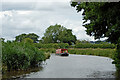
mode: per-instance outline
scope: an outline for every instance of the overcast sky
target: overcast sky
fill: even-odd
[[[84,40],[90,40],[88,41],[94,40],[94,38],[87,35],[86,34],[85,29],[82,25],[82,17],[81,12],[77,13],[78,12],[74,8],[70,6],[70,1],[72,0],[3,0],[2,3],[2,11],[0,11],[0,21],[2,25],[2,37],[8,40],[13,40],[16,38],[14,37],[23,33],[34,33],[40,36],[40,38],[43,37],[44,34],[46,29],[51,25],[59,24],[69,29],[72,29],[74,35],[76,35],[77,39]]]

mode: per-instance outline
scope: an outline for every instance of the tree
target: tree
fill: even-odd
[[[77,39],[76,44],[81,43],[91,43],[89,41],[85,40],[78,40]]]
[[[0,38],[0,42],[4,42],[5,39],[4,38]]]
[[[119,36],[120,32],[120,15],[119,17],[120,9],[120,2],[113,2],[115,3],[109,2],[101,2],[103,3],[97,2],[90,2],[92,3],[88,2],[79,3],[77,2],[73,2],[72,1],[71,6],[76,7],[77,12],[81,11],[82,10],[83,10],[83,14],[82,12],[84,23],[83,21],[84,25],[83,26],[87,29],[86,31],[88,35],[93,36],[95,36],[95,39],[99,39],[104,37],[108,37],[108,39],[107,40],[111,42],[112,43],[118,44],[117,45],[117,54],[114,55],[116,55],[115,60],[115,62],[117,66],[120,70],[120,34]],[[89,24],[88,22],[89,20]]]
[[[20,42],[24,39],[26,38],[26,34],[23,34],[19,35],[15,37],[15,41]]]
[[[42,37],[43,42],[46,43],[63,43],[61,42],[65,43],[69,43],[70,44],[75,43],[76,39],[76,36],[72,34],[72,30],[66,28],[60,25],[59,25],[55,24],[57,25],[52,25],[46,29],[46,32],[44,33],[44,37]]]
[[[38,40],[39,36],[37,34],[33,33],[30,33],[26,35],[26,38],[28,38],[32,39],[35,44]]]
[[[28,43],[33,43],[33,40],[29,38],[26,38],[22,40],[23,42]]]
[[[62,31],[60,35],[58,35],[58,37],[59,41],[63,43],[67,43],[71,45],[73,42],[75,45],[76,40],[77,40],[75,35],[72,34],[72,30],[71,29],[67,29],[67,30]]]
[[[38,40],[39,36],[34,33],[31,33],[27,34],[22,34],[15,37],[15,41],[20,42],[22,42],[25,38],[29,38],[33,40],[33,41],[35,44]]]

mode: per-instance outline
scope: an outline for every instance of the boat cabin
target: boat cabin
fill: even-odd
[[[68,56],[69,54],[67,49],[56,49],[56,54],[59,55],[64,56]]]

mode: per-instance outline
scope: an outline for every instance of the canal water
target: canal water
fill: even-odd
[[[51,55],[50,59],[48,59],[44,62],[42,66],[43,68],[37,72],[33,72],[23,77],[26,78],[115,78],[115,75],[116,69],[114,64],[112,64],[112,59],[105,57],[94,56],[82,55],[75,55],[69,54],[71,55],[66,57],[58,56],[54,55],[56,54],[51,54]]]

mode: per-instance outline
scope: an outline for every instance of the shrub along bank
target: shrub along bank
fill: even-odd
[[[74,46],[70,46],[66,43],[52,43],[48,44],[36,43],[18,42],[3,42],[2,47],[2,60],[4,68],[2,69],[11,70],[18,70],[23,69],[21,70],[27,69],[27,68],[36,66],[39,62],[43,61],[50,57],[50,53],[55,53],[56,49],[59,48],[67,48],[70,54],[76,54],[87,55],[91,55],[102,56],[114,58],[113,57],[116,52],[115,49],[112,48],[115,48],[115,45],[109,44],[104,45],[102,44],[93,44],[87,43],[77,44]],[[99,46],[99,48],[97,47],[92,47],[93,45],[96,46],[95,45]],[[108,48],[106,49],[101,49],[103,48]],[[100,47],[101,46],[103,47]],[[112,47],[109,47],[110,46]]]
[[[2,59],[3,71],[4,69],[7,70],[25,70],[31,67],[33,67],[37,66],[39,62],[43,61],[47,58],[46,57],[44,53],[44,51],[42,51],[35,47],[34,46],[33,44],[21,42],[3,42],[2,45]]]

